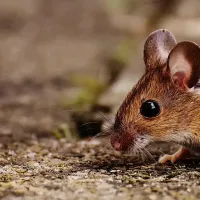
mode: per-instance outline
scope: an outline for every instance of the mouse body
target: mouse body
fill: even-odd
[[[113,148],[119,151],[128,151],[139,152],[153,142],[161,141],[168,142],[173,142],[182,146],[174,155],[164,155],[159,160],[160,163],[165,163],[168,161],[175,162],[186,157],[193,151],[200,152],[200,94],[194,89],[198,84],[200,76],[200,48],[196,43],[188,41],[184,41],[177,43],[175,38],[171,32],[165,29],[160,29],[151,33],[147,38],[144,44],[143,58],[146,67],[145,72],[138,82],[129,93],[117,112],[111,134],[110,141]]]

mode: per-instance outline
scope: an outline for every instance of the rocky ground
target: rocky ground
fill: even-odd
[[[142,58],[142,52],[144,40],[150,32],[158,28],[167,28],[172,31],[178,40],[190,39],[200,44],[199,37],[199,8],[200,4],[198,0],[189,1],[183,0],[175,1],[130,1],[127,5],[119,0],[107,1],[79,0],[75,1],[33,0],[10,0],[0,2],[0,136],[0,197],[7,200],[14,199],[108,199],[129,199],[170,200],[174,199],[187,200],[195,200],[200,198],[200,186],[199,179],[200,175],[199,158],[193,158],[174,164],[161,165],[156,162],[159,156],[167,152],[174,152],[178,147],[171,144],[156,144],[149,147],[152,157],[145,151],[143,156],[121,154],[115,151],[110,147],[108,138],[94,139],[80,138],[76,129],[78,121],[82,123],[96,119],[96,112],[100,112],[112,119],[116,110],[132,86],[137,82],[144,70]],[[85,109],[92,115],[87,117]],[[78,118],[71,114],[80,113]],[[103,122],[107,121],[103,116]]]

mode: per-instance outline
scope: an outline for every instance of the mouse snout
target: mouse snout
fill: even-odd
[[[119,141],[115,141],[117,142],[111,143],[114,149],[118,150],[116,151],[121,151],[122,150],[122,146],[120,142]]]
[[[122,134],[120,135],[116,133],[113,133],[110,140],[111,142],[112,147],[116,150],[119,151],[125,151],[129,149],[134,143],[134,137],[132,135],[126,134]]]

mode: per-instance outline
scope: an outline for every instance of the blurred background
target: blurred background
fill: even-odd
[[[175,36],[177,40],[191,40],[200,44],[200,1],[195,0],[116,0],[12,0],[0,1],[0,122],[0,130],[1,138],[11,138],[15,139],[35,137],[55,137],[59,139],[63,137],[72,138],[76,136],[86,137],[94,135],[101,131],[103,124],[113,118],[117,109],[127,94],[143,73],[144,67],[142,55],[144,42],[147,36],[153,31],[159,28],[169,29]]]

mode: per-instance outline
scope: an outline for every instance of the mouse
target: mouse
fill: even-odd
[[[137,83],[127,95],[117,111],[115,117],[110,136],[110,142],[113,148],[118,151],[137,152],[141,151],[154,142],[171,142],[181,146],[175,154],[167,154],[160,156],[158,162],[163,164],[167,162],[173,163],[186,158],[191,155],[191,152],[200,152],[200,96],[199,92],[200,64],[200,47],[195,42],[187,41],[183,41],[177,42],[173,34],[168,29],[158,29],[149,34],[144,43],[143,56],[145,67],[144,73]]]

